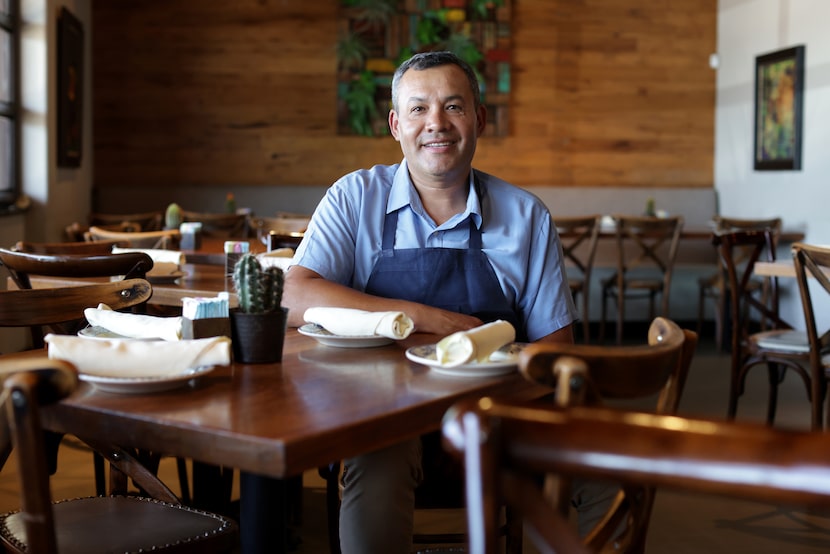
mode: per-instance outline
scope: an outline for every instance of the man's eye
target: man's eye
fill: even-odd
[[[457,105],[450,105],[446,108],[450,111],[457,111],[461,110],[461,106]]]
[[[411,108],[411,112],[415,113],[423,111],[423,108],[419,106],[416,106]]]

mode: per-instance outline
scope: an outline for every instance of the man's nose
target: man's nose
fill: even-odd
[[[445,129],[448,124],[447,114],[445,113],[443,109],[434,109],[429,112],[427,120],[427,129],[431,131],[437,131]]]

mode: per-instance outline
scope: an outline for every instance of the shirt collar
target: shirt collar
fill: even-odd
[[[405,158],[400,164],[395,174],[392,186],[388,198],[386,212],[390,213],[407,206],[417,213],[426,215],[420,198],[410,178]],[[466,211],[459,216],[453,217],[448,223],[452,222],[456,223],[466,220],[469,215],[476,226],[480,228],[482,221],[481,204],[478,192],[484,194],[483,185],[477,183],[474,177],[476,173],[474,169],[471,173]]]

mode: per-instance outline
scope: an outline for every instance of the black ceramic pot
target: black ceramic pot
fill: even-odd
[[[234,310],[230,311],[232,347],[235,361],[246,363],[273,363],[281,361],[283,347],[287,326],[288,309],[282,308],[275,312],[260,314],[249,314]]]

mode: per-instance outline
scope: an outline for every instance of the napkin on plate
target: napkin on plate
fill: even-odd
[[[111,339],[89,340],[78,336],[49,334],[44,339],[48,346],[48,358],[67,361],[75,365],[79,372],[97,376],[133,378],[140,377],[161,377],[178,375],[190,369],[203,366],[226,365],[231,362],[230,339],[226,337],[214,337],[173,342],[152,342],[136,340]]]
[[[448,336],[439,341],[436,346],[436,357],[441,366],[452,367],[475,361],[480,362],[487,361],[491,354],[503,346],[515,340],[515,329],[508,321],[499,320],[465,331],[458,332]]]
[[[409,336],[414,328],[414,323],[405,313],[398,311],[374,312],[346,308],[326,307],[313,307],[306,310],[304,314],[304,321],[317,324],[333,334],[343,336],[383,336],[397,340],[403,339]]]
[[[182,252],[173,250],[155,249],[142,249],[113,247],[112,253],[141,252],[146,253],[153,261],[153,267],[148,273],[149,276],[163,276],[172,274],[178,272],[180,268],[185,262],[185,258]]]
[[[124,337],[140,339],[162,339],[166,341],[179,341],[182,336],[182,317],[161,317],[119,312],[113,310],[105,304],[99,304],[98,308],[88,308],[84,310],[84,314],[89,324],[93,326],[99,326]]]

